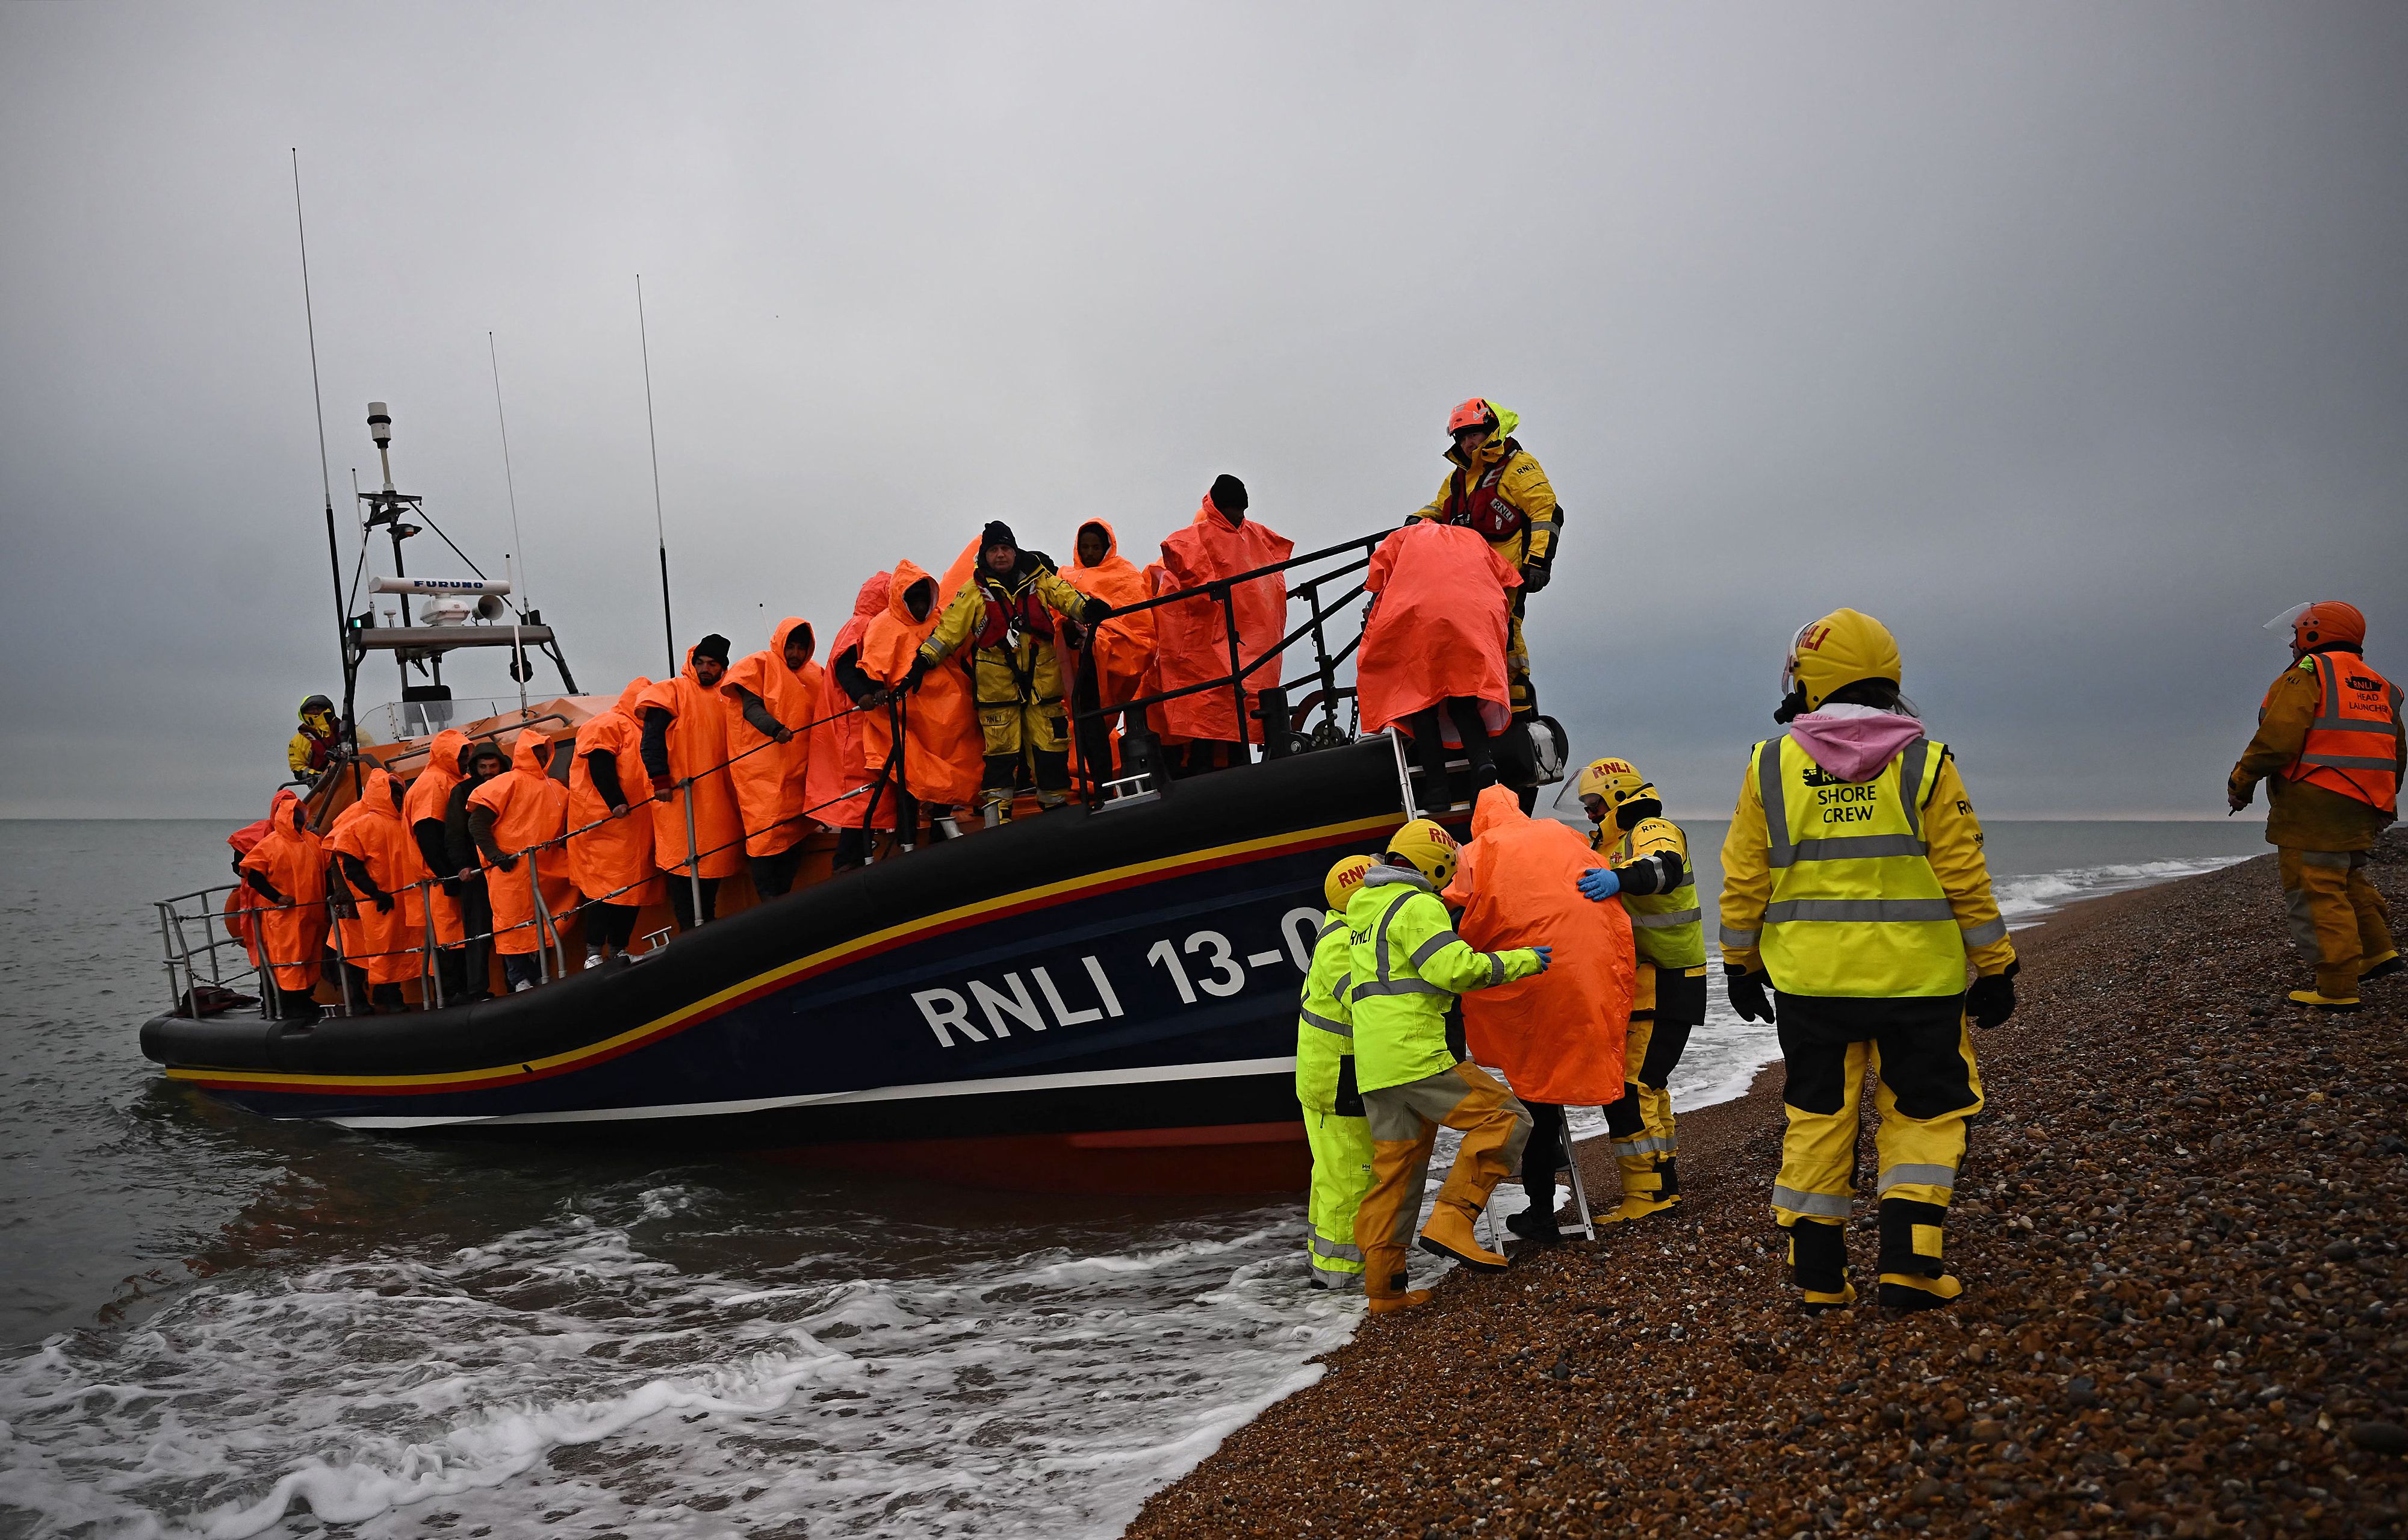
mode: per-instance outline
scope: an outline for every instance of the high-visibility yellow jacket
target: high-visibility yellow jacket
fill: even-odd
[[[1846,784],[1825,772],[1794,739],[1785,735],[1755,745],[1724,848],[1720,937],[1726,964],[1767,971],[1775,989],[1804,996],[1856,998],[1936,997],[1962,993],[1968,958],[1985,975],[2002,971],[2015,957],[1991,890],[1977,819],[1945,745],[1922,738],[1906,746],[1871,781]]]
[[[1481,447],[1469,466],[1450,451],[1447,456],[1460,468],[1449,473],[1432,502],[1408,517],[1440,522],[1465,522],[1466,505],[1488,490],[1485,479],[1503,463],[1492,488],[1495,496],[1521,513],[1526,525],[1502,540],[1491,539],[1491,548],[1517,569],[1532,562],[1544,564],[1551,556],[1563,515],[1549,480],[1535,457],[1509,438],[1519,417],[1507,411],[1500,425]]]
[[[1668,893],[1640,895],[1625,892],[1621,898],[1633,928],[1633,939],[1641,959],[1661,968],[1684,970],[1703,966],[1706,960],[1701,916],[1684,831],[1666,818],[1641,818],[1627,831],[1599,828],[1591,842],[1609,867],[1617,871],[1658,853],[1679,858],[1683,881]]]
[[[1354,1056],[1351,1007],[1347,996],[1351,983],[1351,944],[1345,916],[1334,910],[1326,912],[1303,987],[1297,1030],[1297,1087],[1299,1103],[1310,1112],[1329,1113],[1335,1109],[1346,1060]]]
[[[1417,872],[1384,865],[1369,872],[1350,900],[1346,919],[1353,983],[1349,993],[1359,1088],[1366,1093],[1412,1082],[1449,1070],[1459,1061],[1446,1042],[1446,1014],[1458,995],[1531,976],[1541,971],[1537,952],[1526,947],[1497,953],[1478,951],[1455,934],[1444,904]]]

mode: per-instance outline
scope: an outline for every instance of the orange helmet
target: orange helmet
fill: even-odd
[[[2331,642],[2351,642],[2364,644],[2366,625],[2362,612],[2351,604],[2341,601],[2316,601],[2309,605],[2296,616],[2293,623],[2294,644],[2303,652]]]
[[[1475,397],[1466,400],[1455,408],[1449,421],[1448,431],[1450,438],[1470,428],[1481,427],[1494,430],[1498,422],[1498,415],[1492,404],[1484,398]]]

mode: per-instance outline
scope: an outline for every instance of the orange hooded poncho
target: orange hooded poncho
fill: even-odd
[[[1578,879],[1599,861],[1582,835],[1553,820],[1528,817],[1512,788],[1493,784],[1476,799],[1471,840],[1461,848],[1455,878],[1441,897],[1463,911],[1456,931],[1469,945],[1487,951],[1544,944],[1554,947],[1553,964],[1545,973],[1461,998],[1470,1057],[1500,1071],[1517,1096],[1543,1103],[1578,1106],[1608,1105],[1624,1095],[1624,1048],[1635,983],[1636,954],[1629,921],[1618,899],[1597,904],[1577,892]]]
[[[230,938],[242,943],[254,967],[259,961],[251,914],[266,901],[250,885],[238,882],[230,891],[224,905],[222,922]],[[290,803],[298,803],[297,794],[288,787],[279,789],[272,799],[270,815],[243,827],[228,836],[227,842],[235,853],[236,867],[267,835],[277,815]]]
[[[1356,671],[1362,731],[1368,735],[1456,697],[1480,699],[1483,721],[1492,735],[1502,731],[1512,717],[1506,662],[1511,589],[1520,586],[1520,576],[1475,529],[1416,520],[1389,535],[1372,554],[1364,585],[1377,598],[1364,629]]]
[[[666,896],[653,861],[653,820],[650,812],[652,789],[640,757],[641,728],[635,715],[638,699],[653,682],[640,675],[626,686],[613,707],[579,727],[570,770],[566,823],[573,832],[568,841],[569,871],[584,899],[622,906],[636,906],[661,901]],[[598,751],[612,755],[618,784],[606,788],[598,784],[589,755]],[[613,803],[627,808],[625,814],[612,815]]]
[[[319,979],[326,935],[324,856],[320,837],[307,828],[307,806],[286,790],[272,802],[268,829],[240,862],[241,871],[261,874],[288,902],[284,908],[263,904],[255,912],[254,933],[264,966],[272,965],[277,984],[290,992],[313,989]]]
[[[432,740],[427,762],[408,786],[402,809],[403,821],[415,841],[418,825],[431,821],[440,828],[446,822],[450,797],[462,779],[459,758],[470,740],[459,729],[444,729]],[[437,944],[456,947],[466,939],[460,902],[438,884],[430,889]],[[438,878],[453,875],[448,871],[432,872]]]
[[[656,708],[668,711],[672,718],[666,742],[672,779],[695,778],[692,792],[695,843],[702,853],[696,872],[702,878],[725,878],[744,870],[743,827],[726,764],[728,758],[725,712],[714,686],[703,686],[695,673],[692,648],[678,678],[653,684],[640,696],[637,719],[640,725],[644,712]],[[686,791],[680,789],[667,801],[653,803],[654,860],[662,871],[683,877],[695,863],[688,851]]]
[[[815,821],[833,828],[864,828],[868,816],[867,794],[847,798],[844,794],[870,784],[875,778],[874,768],[867,763],[864,743],[865,716],[882,713],[882,707],[876,714],[850,711],[827,723],[824,731],[814,735],[807,779],[806,804]],[[887,609],[892,579],[887,572],[878,572],[862,583],[852,614],[837,634],[828,655],[832,662],[861,643],[871,623]],[[832,672],[826,678],[822,715],[855,705]],[[883,802],[882,822],[892,826],[892,797]]]
[[[566,924],[576,899],[566,851],[557,846],[535,849],[565,833],[568,790],[547,773],[553,747],[544,734],[530,728],[516,733],[509,770],[477,786],[468,796],[469,806],[486,808],[494,813],[493,842],[504,855],[515,857],[511,871],[486,862],[497,953],[524,956],[541,950],[547,943],[535,904],[538,879],[543,902],[555,927]]]
[[[1250,518],[1235,525],[1206,496],[1192,524],[1161,542],[1162,563],[1169,591],[1200,587],[1212,581],[1287,560],[1294,543]],[[1202,595],[1154,610],[1161,688],[1175,689],[1231,674],[1228,630],[1221,603]],[[1232,596],[1240,664],[1251,664],[1279,643],[1285,632],[1286,580],[1282,572],[1242,583]],[[1169,734],[1183,739],[1261,741],[1260,724],[1238,719],[1232,691],[1226,684],[1164,702],[1164,723]],[[1280,683],[1282,660],[1276,656],[1247,678],[1247,712],[1257,710],[1254,691]]]
[[[864,712],[865,758],[873,776],[887,763],[894,751],[893,719],[899,713],[906,730],[902,769],[905,789],[924,803],[940,806],[968,805],[976,800],[983,772],[983,742],[968,676],[957,661],[951,659],[926,669],[920,689]],[[909,560],[899,563],[892,575],[887,610],[869,624],[861,644],[860,667],[868,677],[891,685],[904,681],[918,651],[942,616],[944,603],[935,580]],[[928,601],[924,618],[915,619],[908,600],[915,585],[926,583]]]
[[[408,830],[399,803],[401,784],[386,770],[379,767],[368,771],[359,799],[338,818],[324,845],[331,856],[350,856],[361,863],[372,882],[394,901],[387,912],[364,894],[354,894],[353,916],[337,921],[344,960],[363,969],[372,986],[397,984],[421,975],[425,912],[417,885],[425,875],[424,863]]]
[[[812,742],[826,727],[816,721],[825,711],[824,668],[812,657],[814,631],[806,620],[788,616],[774,627],[768,648],[736,660],[722,682],[732,776],[746,835],[746,854],[758,856],[773,856],[795,846],[810,829],[807,778]],[[729,687],[738,687],[759,699],[771,716],[796,735],[781,745],[752,726]],[[783,657],[789,640],[798,632],[807,658],[799,670],[788,669]]]
[[[1140,687],[1154,659],[1156,612],[1149,611],[1110,619],[1094,628],[1092,647],[1096,658],[1099,704],[1108,707],[1123,704],[1145,692]],[[1061,574],[1071,585],[1085,594],[1101,598],[1116,608],[1144,601],[1154,596],[1145,573],[1118,553],[1117,535],[1109,522],[1095,518],[1082,523],[1079,534],[1092,527],[1102,532],[1107,547],[1105,557],[1093,567],[1077,560]],[[1079,650],[1064,648],[1066,675],[1076,680]]]

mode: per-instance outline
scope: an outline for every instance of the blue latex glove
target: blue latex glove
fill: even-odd
[[[1594,901],[1603,901],[1619,894],[1622,887],[1618,874],[1610,869],[1590,869],[1579,879],[1578,885],[1583,896]]]
[[[1552,945],[1540,945],[1531,948],[1539,959],[1539,971],[1542,973],[1548,971],[1552,963]]]

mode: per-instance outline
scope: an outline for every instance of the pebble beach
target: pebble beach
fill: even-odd
[[[1976,1039],[1988,1101],[1964,1165],[1948,1247],[1968,1293],[1948,1310],[1904,1317],[1872,1306],[1871,1120],[1862,1140],[1851,1274],[1869,1302],[1811,1320],[1793,1303],[1768,1205],[1781,1127],[1777,1066],[1745,1097],[1683,1118],[1683,1205],[1600,1241],[1521,1253],[1504,1274],[1451,1274],[1426,1307],[1365,1322],[1312,1385],[1273,1406],[1146,1505],[1127,1533],[1149,1540],[1223,1535],[1956,1535],[2387,1536],[2401,1533],[2408,1484],[2408,1303],[2401,1301],[2408,1130],[2408,976],[2370,984],[2361,1014],[2312,1016],[2282,1000],[2307,973],[2290,951],[2271,855],[2201,876],[2089,901],[2020,933],[2019,1014]],[[2377,850],[2370,874],[2397,909],[2408,885],[2408,841]],[[1582,1146],[1593,1192],[1614,1189],[1603,1140]]]

